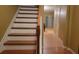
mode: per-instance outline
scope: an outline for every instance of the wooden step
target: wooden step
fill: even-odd
[[[34,34],[35,36],[36,32],[36,29],[10,29],[12,30],[8,33],[11,34],[24,34],[22,35],[30,34]]]
[[[27,8],[38,8],[38,6],[34,5],[35,6],[31,5],[33,6],[29,5],[31,6],[27,5],[22,5],[19,7],[24,8],[22,7]]]
[[[6,51],[7,50],[28,50],[37,49],[37,45],[4,45]]]
[[[36,41],[30,41],[24,40],[26,41],[14,40],[10,40],[6,42],[5,41],[4,45],[36,45]]]
[[[19,24],[25,23],[36,24],[38,23],[36,22],[13,22],[16,23],[21,23]]]
[[[1,53],[0,54],[36,54],[36,50],[34,49],[35,50],[31,49],[33,50],[5,50]]]
[[[17,17],[38,17],[38,15],[28,14],[18,14]]]
[[[21,10],[17,13],[38,13],[38,11],[21,11]]]
[[[38,8],[37,10],[31,9],[20,9],[18,10],[25,11],[38,11]]]
[[[38,8],[28,8],[20,7],[20,9],[27,9],[34,10],[38,10]]]
[[[37,22],[37,19],[26,19],[24,18],[25,19],[20,18],[22,19],[19,18],[14,21],[16,22]]]
[[[10,29],[36,29],[38,28],[33,28],[21,27],[13,27]]]
[[[24,33],[26,34],[22,33],[24,34],[20,33],[21,34],[15,33],[11,33],[7,35],[10,36],[38,36],[35,34],[29,34],[27,33],[28,34]]]
[[[17,14],[26,14],[24,15],[29,14],[34,15],[38,15],[38,13],[20,13],[20,12]]]
[[[11,40],[9,41],[14,40],[25,41],[25,40],[28,41],[36,41],[37,39],[37,37],[35,36],[29,36],[31,37],[25,36],[27,37],[19,36],[20,37],[16,36],[9,36],[8,35],[7,40]]]
[[[22,19],[38,19],[38,17],[15,17],[19,19],[19,18]]]
[[[23,27],[30,28],[37,28],[37,24],[33,23],[35,24],[27,24],[23,23],[25,24],[21,23],[23,24],[18,23],[18,25],[17,23],[13,24],[12,28],[13,27],[18,27],[25,28]]]

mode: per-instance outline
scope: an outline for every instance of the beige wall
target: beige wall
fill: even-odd
[[[44,6],[42,5],[39,6],[39,10],[38,21],[38,25],[40,25],[40,18],[42,15],[42,19],[44,19]]]
[[[56,14],[57,17],[58,15],[59,21],[59,29],[58,27],[59,36],[63,41],[64,45],[65,45],[70,48],[74,50],[76,52],[78,52],[79,48],[79,6],[61,6],[57,7],[60,8],[60,11],[58,11],[59,13],[59,15]],[[57,12],[57,11],[56,10],[56,12]],[[57,19],[57,18],[56,17],[56,19]],[[57,28],[56,27],[56,29],[57,29]]]
[[[61,37],[59,38],[63,40],[65,46],[65,42],[67,33],[67,21],[68,23],[67,16],[67,6],[63,6],[65,5],[61,6],[56,6],[55,10],[54,11],[54,30],[57,36]]]
[[[67,33],[69,33],[68,40],[67,39],[68,45],[68,47],[72,48],[74,51],[78,52],[79,46],[79,6],[70,6],[68,7],[70,12],[68,12],[68,13],[70,17],[69,18],[69,30],[68,28],[69,32]]]
[[[0,5],[0,40],[1,40],[8,26],[14,15],[18,7],[19,6],[14,6],[8,5],[10,6],[6,5]]]
[[[63,41],[64,45],[65,45],[70,48],[77,52],[78,52],[79,44],[79,25],[78,27],[79,23],[79,6],[64,6],[59,8],[62,8],[60,10],[59,23],[59,36]],[[63,10],[64,13],[62,13]]]
[[[62,6],[60,7],[59,18],[59,36],[63,41],[65,45],[65,43],[67,32],[67,22],[68,24],[67,15],[67,6]]]

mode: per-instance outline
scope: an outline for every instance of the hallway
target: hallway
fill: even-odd
[[[72,51],[65,49],[64,44],[63,46],[63,41],[56,36],[53,30],[54,29],[46,29],[44,33],[43,48],[43,54],[68,54],[72,53]]]

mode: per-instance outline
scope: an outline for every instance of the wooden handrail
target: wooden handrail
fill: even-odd
[[[40,31],[40,26],[37,26],[37,31],[36,29],[37,33],[37,54],[39,54],[39,43]]]

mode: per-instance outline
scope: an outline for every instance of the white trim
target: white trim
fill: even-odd
[[[41,55],[43,52],[43,24],[42,15],[40,18],[40,38],[39,43],[40,41],[39,46],[40,49],[39,50]]]
[[[0,43],[0,52],[1,52],[5,49],[3,45],[4,42],[8,40],[6,40],[7,38],[7,34],[8,34],[13,23],[16,18],[16,16],[18,13],[20,7],[19,7],[14,16],[7,29]]]
[[[72,49],[65,46],[63,46],[63,49],[65,49],[69,51],[73,54],[76,54],[75,51],[72,50]]]

